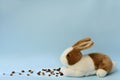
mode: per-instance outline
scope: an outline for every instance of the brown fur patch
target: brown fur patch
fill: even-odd
[[[88,55],[93,59],[96,71],[98,69],[103,69],[108,72],[112,69],[112,61],[111,60],[107,55],[99,53],[92,53]]]
[[[75,64],[76,63],[81,59],[82,55],[80,52],[81,51],[77,49],[73,49],[70,53],[69,51],[69,54],[66,55],[67,61],[68,59],[68,64],[71,65]]]

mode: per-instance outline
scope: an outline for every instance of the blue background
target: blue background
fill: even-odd
[[[84,54],[91,52],[102,52],[107,54],[116,62],[118,69],[115,73],[103,78],[103,80],[114,80],[112,79],[119,80],[120,78],[120,74],[119,70],[120,64],[120,57],[119,59],[120,53],[120,0],[0,0],[0,56],[0,74],[2,74],[2,72],[8,73],[5,78],[1,75],[1,80],[20,80],[27,79],[31,80],[35,79],[38,80],[39,78],[40,77],[34,75],[30,77],[29,78],[24,76],[22,77],[17,76],[11,77],[9,77],[9,72],[13,70],[18,71],[18,72],[22,69],[26,69],[24,70],[31,69],[36,70],[36,71],[42,68],[57,68],[62,66],[61,62],[60,62],[59,58],[62,52],[68,47],[69,47],[77,41],[85,37],[91,37],[95,43],[93,47],[90,49],[83,51]],[[95,76],[88,76],[90,77],[86,77],[80,78],[80,79],[87,80],[92,79],[94,80],[99,79]],[[74,80],[72,79],[80,80],[78,78],[60,77],[61,80]],[[58,79],[60,78],[51,77],[53,78],[45,77],[41,77],[41,78],[49,80],[50,79]]]

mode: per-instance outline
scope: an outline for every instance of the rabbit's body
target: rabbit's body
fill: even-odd
[[[65,73],[64,74],[64,75],[69,76],[74,76],[79,77],[79,76],[83,77],[81,76],[86,76],[90,75],[95,74],[95,69],[94,64],[91,58],[89,57],[91,56],[86,55],[82,57],[80,61],[79,61],[75,64],[74,65],[61,68],[61,72]]]
[[[64,75],[69,76],[76,76],[74,77],[86,76],[95,74],[100,77],[104,77],[105,76],[112,70],[113,66],[113,64],[111,60],[107,55],[99,53],[91,53],[87,55],[81,55],[83,54],[79,51],[85,49],[91,46],[92,44],[93,46],[93,43],[90,38],[86,38],[82,40],[81,40],[75,44],[71,47],[65,50],[61,56],[61,62],[66,66],[61,68],[61,72],[65,73],[64,74]]]

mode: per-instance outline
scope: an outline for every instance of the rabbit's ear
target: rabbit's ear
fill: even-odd
[[[91,41],[91,38],[87,37],[85,38],[81,40],[80,40],[73,45],[72,47],[75,47],[84,42]]]
[[[81,40],[76,43],[71,47],[73,47],[77,49],[82,50],[90,48],[93,44],[94,42],[90,40],[92,39],[89,38],[85,38]]]

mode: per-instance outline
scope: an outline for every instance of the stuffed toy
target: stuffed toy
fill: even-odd
[[[69,48],[64,51],[60,58],[61,61],[64,66],[65,67],[62,67],[60,71],[64,73],[63,74],[66,76],[79,77],[85,76],[92,75],[96,74],[98,77],[105,77],[107,74],[112,72],[115,66],[115,64],[107,55],[100,53],[96,52],[87,54],[88,55],[83,55],[81,52],[81,51],[89,48],[94,44],[88,36],[87,38],[85,38],[77,42]]]

